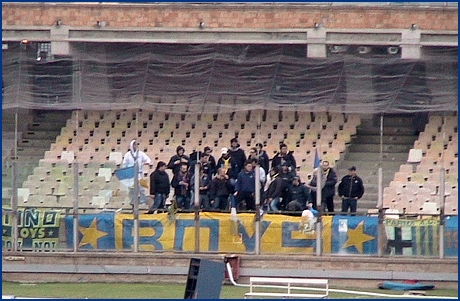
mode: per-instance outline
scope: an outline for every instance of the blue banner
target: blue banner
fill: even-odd
[[[332,226],[332,254],[377,254],[378,248],[378,217],[341,216],[334,216]]]
[[[446,257],[458,257],[458,216],[448,216],[450,217],[446,217],[445,221],[444,240],[444,247],[445,253],[444,253]]]

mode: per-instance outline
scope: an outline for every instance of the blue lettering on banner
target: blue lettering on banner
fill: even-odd
[[[154,229],[154,235],[150,236],[140,236],[139,239],[139,244],[144,245],[152,245],[155,249],[156,250],[163,250],[163,246],[159,240],[163,234],[164,232],[164,228],[162,224],[159,220],[140,220],[140,228],[150,228]]]
[[[293,239],[292,236],[292,232],[295,231],[299,231],[299,223],[297,222],[283,222],[282,225],[282,247],[295,247],[300,248],[315,247],[316,245],[316,238],[310,239]]]
[[[134,245],[133,228],[134,220],[128,220],[124,219],[123,221],[122,219],[122,241],[123,249],[129,249]]]
[[[219,251],[219,240],[218,240],[220,233],[219,228],[220,220],[215,220],[204,219],[200,221],[200,228],[209,228],[210,232],[209,239],[209,251]],[[182,251],[184,242],[185,230],[187,228],[195,228],[195,220],[176,220],[176,230],[174,242],[174,250],[178,251]]]
[[[219,247],[220,227],[220,220],[202,219],[204,220],[200,220],[200,228],[209,228],[210,232],[209,237],[209,251],[219,251]]]
[[[253,252],[255,251],[255,233],[251,236],[249,236],[244,226],[241,221],[238,220],[238,233],[241,233],[243,243],[246,249],[246,251]],[[260,228],[260,233],[261,239],[270,225],[272,223],[269,221],[261,221],[260,223],[261,229]]]

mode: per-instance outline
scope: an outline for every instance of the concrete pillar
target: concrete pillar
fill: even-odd
[[[69,26],[64,26],[60,25],[62,26],[52,26],[50,30],[51,52],[52,55],[70,55],[69,42],[68,43],[69,33]]]
[[[322,27],[318,28],[307,29],[307,57],[318,58],[325,58],[327,57],[326,44],[326,29]]]
[[[402,30],[401,43],[401,59],[421,59],[421,45],[420,47],[421,31],[418,29],[414,30],[410,29]]]

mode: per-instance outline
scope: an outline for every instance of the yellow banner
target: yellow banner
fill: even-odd
[[[237,214],[237,221],[232,221],[229,213],[218,213],[200,212],[199,245],[200,251],[221,252],[255,252],[255,231],[254,214],[246,213]],[[172,217],[165,213],[160,214],[140,215],[139,228],[139,250],[144,251],[152,251],[157,250],[194,252],[195,248],[195,236],[196,222],[193,214],[179,213]],[[302,222],[301,217],[274,215],[265,215],[260,222],[261,246],[261,252],[268,253],[315,253],[316,239],[316,233],[303,231],[301,226]],[[117,214],[115,220],[115,249],[131,249],[134,239],[133,226],[133,214]],[[323,232],[322,236],[324,242],[323,251],[327,253],[331,252],[332,230],[331,232],[332,216],[325,216],[323,220]]]

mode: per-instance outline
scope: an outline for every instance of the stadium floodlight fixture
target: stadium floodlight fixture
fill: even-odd
[[[394,55],[398,53],[399,52],[399,48],[394,46],[391,46],[387,48],[387,52],[392,55]]]
[[[350,48],[346,45],[333,45],[329,46],[329,48],[332,53],[342,53],[348,51],[348,48]]]
[[[373,47],[367,46],[359,46],[357,49],[358,53],[361,54],[367,54],[371,52],[372,48]]]

